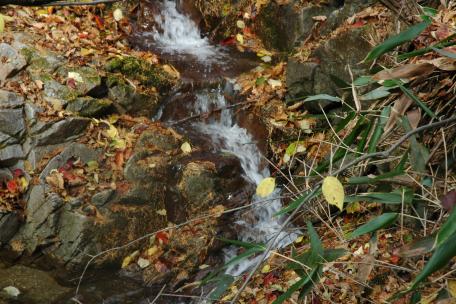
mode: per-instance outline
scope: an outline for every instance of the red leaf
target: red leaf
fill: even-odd
[[[277,299],[277,295],[276,295],[272,293],[266,295],[268,303],[270,303],[276,300]]]
[[[396,255],[392,255],[390,259],[391,263],[397,265],[399,263],[400,257]]]
[[[12,193],[17,193],[19,192],[19,188],[17,183],[16,180],[11,180],[7,182],[7,189]]]
[[[72,89],[76,89],[77,86],[76,83],[75,79],[71,78],[70,77],[67,81],[67,86],[71,88]]]
[[[165,245],[169,243],[169,237],[167,233],[162,231],[163,232],[158,232],[156,235],[156,237],[159,241],[161,244],[165,244]]]
[[[157,261],[154,265],[156,270],[161,273],[165,273],[169,271],[168,267],[163,263],[159,261]]]
[[[24,175],[24,172],[20,169],[15,169],[13,172],[13,174],[15,178],[20,177]]]
[[[94,16],[95,21],[97,25],[98,29],[103,30],[104,28],[104,21],[101,17],[97,16]]]
[[[442,198],[441,203],[443,208],[449,212],[451,212],[456,203],[456,190],[453,190],[449,192]]]
[[[266,288],[268,286],[276,280],[272,272],[268,273],[263,279],[263,284]]]
[[[229,37],[225,39],[220,42],[221,45],[224,46],[235,45],[236,43],[236,39],[233,37]]]
[[[351,25],[353,28],[356,28],[364,26],[366,24],[365,21],[361,20],[359,20],[357,21]]]

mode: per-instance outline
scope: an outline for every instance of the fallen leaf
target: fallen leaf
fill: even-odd
[[[237,34],[236,37],[236,39],[241,45],[244,44],[244,38],[242,34]]]
[[[421,63],[417,64],[410,64],[402,65],[398,67],[391,70],[384,70],[379,72],[372,77],[372,79],[377,81],[381,80],[396,79],[407,78],[411,78],[428,74],[435,70],[435,65],[428,63]]]
[[[190,144],[188,142],[184,142],[181,146],[181,149],[184,154],[188,154],[192,152],[192,148]]]
[[[77,82],[81,82],[80,83],[84,82],[83,79],[79,73],[75,72],[68,72],[68,79],[72,79]]]
[[[269,177],[262,180],[257,187],[256,192],[256,194],[260,197],[264,198],[268,196],[274,192],[276,184],[275,183],[275,178]]]
[[[151,264],[149,260],[143,258],[139,258],[137,262],[138,266],[142,269],[146,268]]]
[[[118,22],[122,20],[124,16],[123,17],[123,13],[121,9],[120,8],[116,8],[118,9],[114,10],[113,14],[114,20]]]
[[[159,209],[161,210],[157,210],[156,213],[162,216],[166,216],[167,214],[167,213],[166,209]]]
[[[329,176],[324,179],[322,187],[323,196],[324,196],[326,200],[329,204],[337,206],[342,212],[343,209],[343,205],[345,197],[344,189],[342,184],[341,183],[337,178],[332,176]]]
[[[448,280],[447,283],[448,287],[448,291],[453,298],[456,298],[456,280]]]
[[[1,13],[0,15],[0,33],[2,33],[3,32],[5,27],[5,22],[4,17]]]
[[[261,273],[266,274],[264,273],[269,273],[270,271],[270,265],[266,264],[266,266],[265,264],[261,270]]]
[[[442,207],[449,212],[451,212],[454,207],[456,203],[456,190],[452,190],[446,194],[445,195],[441,200]]]
[[[244,29],[245,27],[245,25],[244,21],[240,20],[239,19],[236,23],[237,27],[241,29]]]

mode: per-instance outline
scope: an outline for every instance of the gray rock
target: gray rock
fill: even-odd
[[[21,293],[18,297],[17,302],[18,303],[38,304],[49,303],[56,303],[63,296],[71,291],[71,289],[61,286],[46,272],[19,265],[12,266],[14,267],[4,269],[0,268],[0,290],[8,286],[13,286],[19,289]],[[16,303],[15,301],[7,303]]]
[[[97,151],[93,150],[82,144],[77,143],[73,143],[66,148],[63,152],[51,159],[41,173],[39,179],[44,182],[46,177],[49,175],[52,170],[57,169],[61,167],[66,164],[68,160],[72,158],[76,159],[80,159],[80,160],[84,165],[90,161],[97,161],[99,157],[99,153]]]
[[[38,120],[38,113],[41,113],[43,110],[39,107],[35,105],[30,103],[26,103],[24,106],[24,111],[26,120],[29,126],[33,126]]]
[[[3,181],[4,182],[8,181],[14,178],[13,177],[11,170],[3,168],[0,168],[0,185]]]
[[[7,243],[14,235],[18,230],[20,226],[20,219],[19,215],[15,212],[10,212],[12,213],[2,214],[0,212],[0,246],[1,246]]]
[[[18,108],[23,106],[24,104],[24,99],[23,97],[16,94],[16,93],[3,90],[0,90],[0,109],[5,108]]]
[[[19,71],[26,66],[26,61],[24,57],[20,54],[13,47],[8,44],[4,43],[0,43],[0,62],[2,63],[0,66],[0,83],[2,83],[9,77],[14,73]]]
[[[3,166],[8,167],[13,165],[19,161],[20,160],[25,158],[25,156],[23,151],[21,145],[15,144],[13,145],[7,146],[4,148],[0,149],[0,166]]]
[[[101,78],[97,70],[89,67],[76,67],[72,68],[67,66],[62,66],[57,69],[56,73],[61,77],[69,82],[69,73],[73,73],[77,75],[79,79],[71,79],[72,83],[75,87],[70,90],[78,96],[85,96],[92,90],[101,85]]]
[[[90,97],[79,97],[73,101],[68,104],[65,110],[68,111],[73,112],[85,117],[96,117],[101,115],[107,112],[107,110],[112,106],[112,101],[108,99],[98,99]]]
[[[67,142],[80,136],[86,129],[90,123],[90,119],[83,118],[77,117],[72,117],[56,122],[49,123],[48,128],[44,132],[34,135],[34,139],[37,146],[49,145]]]
[[[0,109],[0,132],[1,132],[15,138],[20,139],[23,135],[25,131],[25,126],[24,115],[22,109]]]
[[[94,195],[91,200],[92,204],[93,204],[96,206],[101,207],[105,205],[111,201],[116,197],[116,190],[110,189],[108,189]]]
[[[63,109],[69,101],[74,100],[77,96],[71,89],[66,86],[61,84],[54,79],[42,78],[43,84],[44,82],[44,87],[43,96],[46,101],[55,108],[59,110]]]

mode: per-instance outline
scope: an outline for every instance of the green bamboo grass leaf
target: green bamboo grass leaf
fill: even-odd
[[[320,94],[316,95],[310,96],[305,99],[304,98],[304,102],[307,102],[321,100],[326,100],[334,102],[341,102],[341,99],[338,97],[333,96],[326,94]]]
[[[456,34],[452,34],[452,35],[437,43],[431,46],[410,52],[402,54],[398,56],[398,60],[401,61],[410,58],[423,55],[432,51],[433,51],[433,48],[441,49],[447,47],[452,46],[456,44],[456,41],[453,41],[453,38],[456,37]]]
[[[390,115],[391,110],[391,106],[386,106],[382,111],[380,116],[377,120],[377,123],[375,129],[368,146],[368,153],[372,153],[376,152],[378,142],[380,139],[383,133],[385,124],[386,124]]]
[[[426,147],[422,143],[418,142],[416,136],[410,136],[410,161],[412,167],[415,171],[425,173],[430,153]],[[401,120],[401,124],[406,132],[410,132],[412,129],[409,121],[407,117],[403,117]]]
[[[309,258],[308,264],[311,268],[315,268],[323,261],[323,257],[324,251],[321,241],[317,233],[314,228],[310,222],[307,222],[307,227],[310,239],[311,250]]]
[[[353,239],[362,235],[368,233],[374,232],[378,230],[389,226],[394,223],[397,219],[399,214],[395,213],[385,213],[380,216],[359,227],[349,235],[349,239]]]
[[[372,121],[369,121],[367,126],[362,132],[360,135],[361,139],[358,144],[357,148],[357,152],[363,152],[367,143],[368,139],[370,133],[372,128],[374,125]]]
[[[436,238],[435,247],[438,247],[442,245],[445,241],[451,237],[451,236],[456,234],[456,208],[453,208],[452,212],[448,218],[442,226],[439,231]]]
[[[430,48],[436,52],[441,55],[452,59],[456,59],[456,53],[451,52],[444,50],[433,47]]]
[[[362,201],[367,202],[371,202],[387,204],[411,204],[413,200],[414,196],[413,190],[406,188],[396,190],[392,192],[386,193],[376,193],[374,192],[349,196],[345,197],[344,202],[349,203]]]
[[[222,270],[228,268],[229,266],[237,264],[243,260],[251,256],[264,251],[264,248],[251,248],[249,249],[248,249],[242,253],[236,256],[231,259],[226,263],[223,265]]]
[[[323,260],[326,262],[332,262],[346,255],[347,255],[348,251],[345,249],[341,248],[337,248],[335,249],[325,249],[323,255]]]
[[[235,280],[233,276],[225,274],[224,274],[217,278],[216,283],[217,281],[217,286],[215,290],[210,293],[209,298],[216,301],[220,299],[225,293],[227,290]]]
[[[359,78],[355,79],[353,83],[356,87],[360,87],[368,85],[374,83],[376,83],[376,81],[372,79],[372,76],[360,76]]]
[[[417,103],[417,105],[423,109],[431,118],[436,118],[436,115],[427,107],[425,103],[424,103],[411,91],[405,87],[399,82],[397,82],[397,83],[399,87],[405,95]]]
[[[455,244],[456,240],[456,234],[454,234],[446,240],[443,244],[438,247],[430,259],[421,272],[415,279],[410,287],[407,291],[411,291],[415,289],[421,282],[425,280],[428,276],[444,267],[449,263],[456,254],[456,248]]]
[[[286,207],[282,209],[273,216],[279,216],[292,211],[297,208],[302,204],[308,201],[321,194],[321,187],[316,187],[311,191],[304,194],[296,199]]]
[[[360,100],[366,101],[380,99],[389,96],[391,93],[387,87],[382,86],[380,87],[375,89],[361,96],[360,95]]]
[[[346,117],[340,122],[335,126],[335,132],[337,133],[339,132],[347,126],[349,122],[353,120],[355,118],[356,114],[356,112],[354,111],[352,111],[348,113],[347,117]]]
[[[381,44],[374,48],[367,56],[363,61],[372,61],[376,59],[382,55],[392,50],[396,47],[406,42],[411,41],[415,38],[428,27],[429,23],[427,22],[422,22],[412,26],[406,30],[395,36],[389,38]]]

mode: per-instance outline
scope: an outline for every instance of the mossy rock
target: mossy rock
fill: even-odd
[[[90,97],[80,97],[69,103],[66,108],[67,111],[73,112],[85,117],[98,117],[108,112],[112,106],[113,102],[108,99],[98,99]]]
[[[127,77],[138,81],[145,86],[154,86],[161,92],[168,90],[177,83],[176,75],[172,75],[166,71],[159,65],[154,65],[134,57],[130,57],[121,57],[111,60],[106,67],[107,71],[115,73],[120,73]]]
[[[90,92],[101,86],[102,82],[101,77],[96,69],[89,67],[73,67],[63,66],[58,68],[56,72],[62,79],[70,80],[68,76],[73,75],[76,79],[72,80],[73,86],[72,91],[76,92],[77,96],[86,96],[88,93],[90,96]]]

